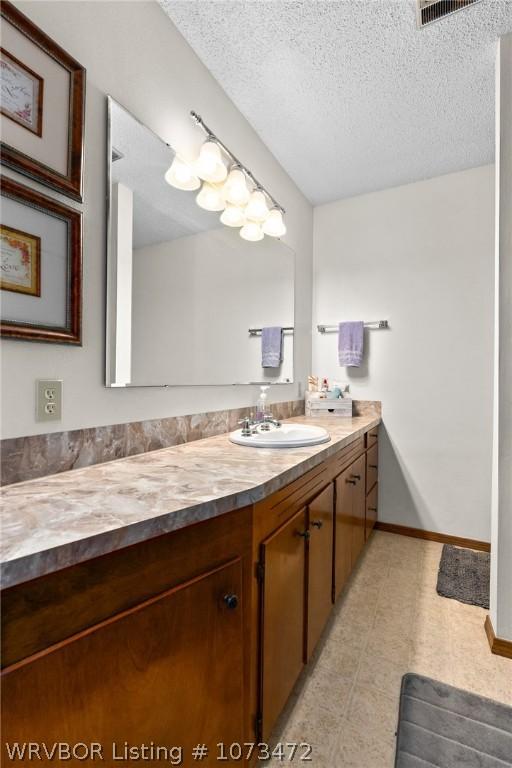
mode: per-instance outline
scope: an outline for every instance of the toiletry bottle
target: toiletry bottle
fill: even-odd
[[[267,385],[261,385],[260,388],[260,393],[258,401],[257,409],[256,414],[256,421],[262,421],[266,415],[267,401],[267,391],[270,387]]]
[[[332,389],[331,391],[332,393],[332,399],[335,399],[342,398],[342,387],[343,385],[336,381],[333,381],[331,385]]]

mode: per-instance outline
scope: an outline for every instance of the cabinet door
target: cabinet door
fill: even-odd
[[[379,427],[378,426],[366,433],[365,438],[365,447],[368,448],[377,442],[378,436]]]
[[[262,630],[261,657],[262,685],[261,696],[263,738],[267,739],[302,669],[304,660],[305,584],[306,509],[304,508],[262,543],[262,557],[264,568],[264,579],[262,597]]]
[[[336,478],[335,540],[334,547],[334,566],[335,598],[338,597],[350,575],[352,558],[352,532],[354,523],[353,518],[353,491],[356,481],[350,477],[352,468],[348,468]]]
[[[378,479],[378,442],[375,442],[368,450],[366,456],[367,477],[366,480],[366,492],[369,493],[372,488],[376,483]]]
[[[333,583],[333,545],[334,487],[332,483],[308,505],[309,529],[310,535],[309,539],[307,569],[307,658],[309,659],[323,630],[332,609]]]
[[[368,539],[377,519],[378,495],[378,484],[375,484],[366,499],[366,510],[365,533],[365,540],[369,540]]]
[[[354,481],[354,485],[351,485],[352,491],[352,534],[351,557],[351,568],[354,567],[365,543],[365,516],[366,510],[365,479],[365,469],[366,465],[364,454],[349,467],[349,478]]]
[[[121,750],[125,741],[134,744],[176,745],[184,747],[183,766],[195,765],[190,753],[194,744],[205,742],[211,749],[210,765],[217,764],[215,757],[217,742],[243,741],[243,642],[241,596],[242,573],[240,560],[236,560],[100,623],[40,654],[7,668],[2,675],[3,742],[70,742],[100,742],[103,746],[105,764],[112,765],[112,744],[116,743]]]

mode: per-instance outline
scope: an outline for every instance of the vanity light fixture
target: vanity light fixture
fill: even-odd
[[[222,211],[225,207],[225,203],[221,191],[221,187],[205,181],[196,197],[196,201],[199,206],[205,210],[215,212]]]
[[[240,235],[243,239],[254,242],[262,240],[266,234],[272,237],[280,237],[286,233],[286,227],[283,220],[284,209],[269,192],[210,129],[196,112],[191,111],[191,116],[195,123],[202,128],[206,135],[206,140],[201,148],[198,160],[194,166],[194,173],[204,181],[203,186],[196,198],[198,205],[208,210],[223,211],[220,221],[227,226],[240,227]],[[229,172],[223,159],[223,154],[232,163]]]
[[[237,206],[247,205],[250,197],[250,192],[247,186],[246,177],[241,167],[234,166],[229,173],[223,188],[223,193],[227,202]]]
[[[269,210],[264,193],[259,189],[257,189],[252,192],[245,211],[247,219],[258,222],[263,222],[269,214]]]
[[[170,167],[165,174],[165,181],[172,186],[183,191],[193,191],[199,188],[201,184],[200,180],[193,172],[191,168],[187,163],[177,156],[175,156]]]
[[[270,211],[262,226],[262,229],[265,234],[272,237],[281,237],[285,235],[287,230],[283,220],[281,208],[275,207],[270,210]]]
[[[197,176],[207,182],[214,183],[220,183],[226,179],[228,171],[222,159],[221,151],[219,146],[212,138],[214,137],[209,137],[203,144],[200,151],[198,159],[195,164],[194,169]]]
[[[240,230],[240,235],[243,239],[248,241],[255,242],[262,240],[265,237],[260,224],[256,222],[252,221],[248,221]]]
[[[220,221],[225,225],[231,227],[242,227],[246,222],[246,217],[243,209],[235,205],[228,204],[220,217]]]

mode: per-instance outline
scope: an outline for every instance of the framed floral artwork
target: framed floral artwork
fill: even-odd
[[[3,164],[33,179],[78,201],[82,201],[82,180],[85,91],[85,70],[81,65],[7,0],[0,0],[2,23],[2,46],[0,50],[0,73],[1,107],[0,111],[1,159]]]
[[[81,312],[82,216],[81,212],[37,192],[2,175],[0,181],[1,205],[0,240],[0,336],[29,340],[81,344]]]
[[[39,136],[42,136],[42,112],[44,79],[31,70],[0,46],[0,110],[5,116]]]
[[[28,294],[34,296],[40,296],[40,276],[41,238],[23,231],[0,224],[0,289],[15,292]]]

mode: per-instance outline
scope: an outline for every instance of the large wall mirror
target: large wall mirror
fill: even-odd
[[[171,187],[163,178],[174,157],[173,149],[110,97],[108,103],[108,136],[109,200],[107,302],[107,386],[219,385],[249,383],[279,384],[293,382],[294,270],[294,252],[278,239],[267,237],[261,242],[248,242],[239,237],[239,230],[222,226],[218,214],[205,211],[197,206],[194,192],[184,192]],[[283,360],[279,368],[262,368],[261,334],[258,329],[267,326],[279,326],[290,329],[283,332]]]

